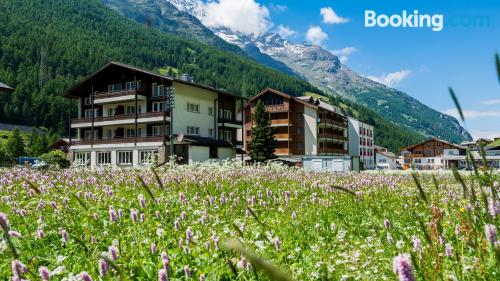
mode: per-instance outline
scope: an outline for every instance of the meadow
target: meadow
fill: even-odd
[[[498,176],[488,174],[386,174],[382,173],[336,174],[320,172],[308,172],[277,166],[240,167],[230,162],[221,165],[211,164],[160,167],[155,170],[60,170],[38,171],[22,169],[0,169],[0,223],[3,233],[0,245],[0,280],[327,280],[500,280],[500,244],[497,233],[500,211]]]

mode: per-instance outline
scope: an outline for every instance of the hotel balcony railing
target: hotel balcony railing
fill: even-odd
[[[325,118],[319,120],[321,121],[317,124],[322,125],[324,124],[329,125],[334,125],[340,127],[347,128],[348,124],[347,125],[347,121],[339,121],[331,119]]]
[[[340,155],[344,155],[348,154],[348,151],[343,149],[329,148],[319,148],[318,153],[319,154],[323,154]]]
[[[348,139],[348,138],[342,135],[339,135],[331,133],[319,133],[319,138],[323,138],[334,139],[343,141],[347,141]]]
[[[71,145],[80,145],[101,144],[106,144],[129,143],[135,143],[136,139],[136,137],[135,136],[131,137],[125,137],[102,138],[93,139],[95,140],[89,139],[78,139],[72,140]],[[138,136],[137,138],[137,142],[161,142],[164,140],[163,136]]]
[[[287,104],[282,104],[278,105],[269,105],[265,106],[267,112],[287,112],[289,109],[289,105]]]
[[[118,114],[111,116],[98,116],[94,118],[94,123],[98,122],[120,120],[135,119],[135,113],[130,113],[132,114]],[[163,116],[163,112],[148,112],[144,113],[139,113],[138,115],[138,119],[143,118],[158,117]],[[87,123],[88,123],[92,122],[92,118],[77,118],[71,120],[72,124]],[[169,112],[167,112],[166,117],[170,116]]]
[[[119,91],[103,92],[97,92],[99,91],[94,92],[94,100],[99,99],[115,97],[123,96],[128,95],[135,95],[135,93],[143,95],[144,94],[144,90],[139,88],[140,89],[124,89]]]
[[[226,123],[239,125],[243,125],[243,121],[234,119],[235,118],[230,119],[222,118],[218,118],[218,123]]]

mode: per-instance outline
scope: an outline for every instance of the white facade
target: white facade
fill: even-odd
[[[375,159],[374,142],[374,130],[373,126],[369,125],[358,120],[350,117],[348,119],[349,155],[354,156],[359,156],[361,162],[364,169],[375,169],[374,157]]]
[[[223,132],[225,137],[229,136],[227,131],[241,129],[242,125],[237,122],[236,110],[225,107],[224,120],[228,119],[227,123],[219,124],[219,99],[228,104],[236,104],[239,98],[227,93],[223,93],[211,88],[194,84],[190,81],[182,81],[145,72],[141,73],[149,82],[139,81],[135,82],[123,81],[117,84],[116,79],[107,85],[109,79],[107,73],[101,76],[100,87],[107,86],[109,91],[95,91],[93,95],[87,94],[89,83],[94,83],[88,78],[69,90],[79,94],[67,95],[78,100],[78,119],[71,123],[72,139],[68,155],[74,166],[101,167],[105,166],[134,167],[151,165],[154,159],[168,160],[169,146],[168,136],[172,124],[174,154],[183,158],[184,163],[199,162],[209,160],[226,160],[235,158],[235,149],[230,142],[237,137],[231,134],[231,140],[223,141],[218,136],[219,131]],[[161,85],[172,85],[176,104],[170,115],[164,103],[165,97],[159,94]],[[112,63],[95,73],[105,72],[106,67],[123,67],[123,78],[130,69],[120,63]],[[84,83],[88,83],[84,91],[86,95],[82,95],[78,87],[83,87]],[[119,85],[119,91],[110,91],[114,85]],[[161,88],[161,93],[166,92],[166,88]],[[142,70],[133,69],[136,73]]]
[[[304,110],[304,150],[306,156],[311,155],[318,155],[318,136],[317,131],[318,133],[317,122],[318,116],[316,110],[305,105]]]

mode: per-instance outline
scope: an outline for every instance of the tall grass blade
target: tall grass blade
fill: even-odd
[[[495,56],[496,66],[498,77],[500,82],[500,62],[499,53],[497,52]]]
[[[37,193],[40,194],[41,192],[37,186],[33,183],[30,181],[26,179],[25,180],[25,181],[29,186],[32,189]]]
[[[224,243],[225,247],[239,252],[246,258],[251,261],[252,266],[261,271],[265,273],[271,280],[276,281],[293,281],[292,277],[291,277],[286,273],[280,269],[254,254],[252,251],[248,250],[241,245],[241,243],[236,240],[231,240]]]
[[[466,123],[465,122],[465,119],[459,102],[452,88],[450,86],[449,90],[451,97],[461,118],[462,122]]]
[[[463,179],[458,172],[455,166],[454,168],[453,166],[452,171],[454,176],[457,181],[461,184],[463,192],[463,197],[466,198],[467,196],[467,187]]]
[[[154,169],[156,168],[153,168],[151,169],[153,173],[158,184],[159,188],[164,189],[163,183],[162,182],[156,170]]]
[[[355,192],[344,187],[333,185],[331,185],[332,188],[348,193],[354,196],[356,195]]]
[[[423,202],[428,203],[426,195],[415,173],[412,173],[413,180],[415,181],[417,188],[419,191],[420,197],[425,201]]]
[[[140,176],[136,177],[138,178],[141,183],[141,184],[144,188],[153,201],[155,200],[155,196],[154,195],[147,185],[146,184],[142,177]]]

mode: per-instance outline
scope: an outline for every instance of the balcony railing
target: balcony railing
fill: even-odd
[[[348,124],[347,125],[347,121],[339,121],[327,118],[324,118],[320,119],[319,125],[324,125],[322,124],[329,125],[334,125],[340,127],[347,128]]]
[[[218,118],[218,123],[226,123],[238,125],[243,125],[243,121],[237,120],[233,118],[234,119]]]
[[[131,120],[135,119],[135,113],[130,113],[132,114],[118,114],[111,116],[98,116],[94,118],[94,123],[106,121],[111,121],[124,120],[131,119]],[[143,118],[159,117],[163,116],[163,112],[148,112],[144,113],[139,113],[138,115],[138,119]],[[72,119],[72,124],[90,123],[92,122],[92,118],[75,118],[77,119]],[[165,115],[169,118],[170,114],[168,111]]]
[[[319,138],[323,138],[334,139],[342,141],[347,141],[348,139],[348,138],[342,135],[339,135],[331,133],[319,133]]]
[[[267,105],[266,107],[266,111],[269,112],[287,112],[289,109],[289,105],[287,104],[282,104],[280,105]]]
[[[319,154],[339,155],[344,155],[348,154],[348,151],[343,149],[329,148],[319,148],[318,153]]]
[[[98,138],[93,140],[91,139],[80,139],[72,140],[71,145],[79,145],[102,144],[106,144],[129,143],[135,143],[136,139],[135,135],[134,137],[125,137],[103,138]],[[163,136],[138,136],[137,138],[137,142],[163,142],[164,139]]]
[[[136,91],[138,95],[139,94],[143,94],[145,90],[141,89],[124,89],[124,90],[109,92],[97,92],[99,91],[94,92],[94,100],[99,99],[109,98],[116,97],[131,95],[135,95]]]

